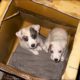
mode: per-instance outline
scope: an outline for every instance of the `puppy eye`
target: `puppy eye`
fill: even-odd
[[[50,52],[51,53],[53,53],[52,49]]]
[[[59,54],[60,53],[63,51],[59,50]]]
[[[24,41],[28,41],[28,37],[27,36],[23,36],[22,38]]]

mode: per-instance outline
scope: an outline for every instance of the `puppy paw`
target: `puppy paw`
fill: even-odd
[[[35,51],[37,52],[33,52],[34,55],[39,55],[39,52]]]
[[[35,55],[39,55],[39,52],[36,50],[29,50]]]
[[[37,46],[37,50],[40,51],[43,49],[39,46],[38,48]]]

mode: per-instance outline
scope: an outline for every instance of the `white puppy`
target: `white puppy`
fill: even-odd
[[[16,35],[19,39],[19,40],[21,47],[22,47],[31,51],[34,55],[38,55],[39,54],[39,50],[42,50],[43,42],[39,35],[40,25],[31,25],[26,28],[24,28],[20,30],[17,32],[16,31]]]
[[[44,44],[43,48],[46,52],[51,53],[51,59],[55,61],[55,62],[64,61],[65,57],[66,53],[67,55],[68,47],[68,35],[66,31],[64,29],[60,28],[54,28],[49,34],[47,40],[46,38],[45,46]]]

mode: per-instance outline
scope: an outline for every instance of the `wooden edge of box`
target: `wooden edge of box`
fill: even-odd
[[[1,24],[1,23],[5,15],[8,8],[12,1],[13,0],[9,0],[5,1],[7,0],[2,0],[0,4],[0,26]]]
[[[2,63],[0,63],[0,70],[1,70],[10,74],[12,74],[22,78],[26,80],[46,80],[48,79],[39,78],[32,75],[28,73],[26,73],[17,69],[15,69],[14,67],[7,65],[6,65]]]
[[[76,80],[78,69],[80,62],[80,22],[79,22],[77,30],[75,36],[73,46],[69,59],[64,73],[62,77],[62,80],[67,80],[65,79],[69,80],[68,79],[72,80]]]
[[[75,18],[71,16],[61,12],[55,9],[53,9],[49,7],[45,6],[41,4],[36,3],[30,0],[14,0],[16,4],[17,7],[20,8],[30,11],[35,13],[46,17],[54,21],[54,19],[58,21],[59,21],[60,18],[60,21],[65,23],[66,24],[76,26],[78,23],[79,19]]]

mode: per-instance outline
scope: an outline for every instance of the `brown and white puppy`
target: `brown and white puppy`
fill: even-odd
[[[63,61],[64,61],[66,55],[68,51],[68,35],[66,31],[64,29],[60,28],[54,28],[49,34],[48,38],[46,40],[45,44],[43,48],[47,53],[51,53],[51,59],[56,62]]]
[[[42,40],[40,37],[39,33],[40,27],[40,25],[31,25],[26,28],[24,28],[20,30],[17,32],[16,31],[16,35],[19,39],[19,40],[21,47],[22,47],[31,51],[34,55],[38,55],[40,53],[38,51],[42,50],[43,41]]]

